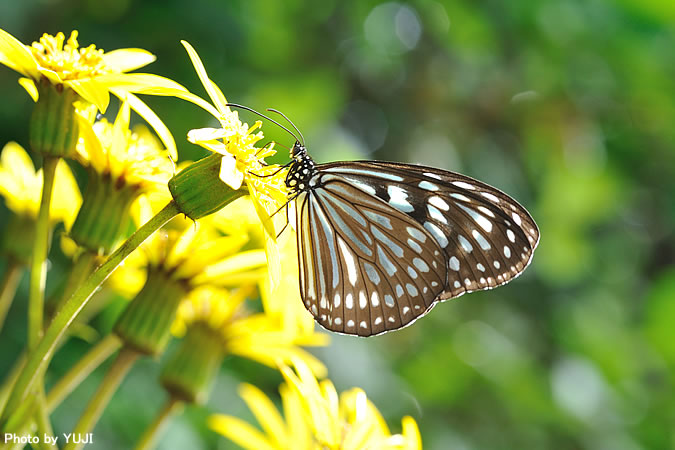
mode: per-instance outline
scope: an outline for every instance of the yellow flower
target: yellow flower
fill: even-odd
[[[407,416],[402,419],[402,433],[392,435],[378,410],[368,399],[361,389],[355,388],[338,395],[332,383],[328,380],[318,382],[309,368],[301,360],[295,360],[295,373],[288,366],[282,366],[282,372],[286,381],[280,388],[285,420],[271,402],[260,390],[249,384],[243,384],[240,389],[241,395],[262,427],[262,432],[240,419],[224,415],[214,415],[209,418],[209,427],[246,449],[255,449],[346,450],[370,449],[375,450],[415,450],[423,448],[415,420]]]
[[[284,182],[286,171],[276,165],[267,165],[264,159],[276,153],[272,145],[263,148],[255,147],[255,144],[263,138],[262,132],[258,131],[262,124],[259,120],[251,127],[239,120],[238,113],[227,106],[227,100],[218,86],[209,79],[203,64],[195,50],[187,42],[182,41],[189,55],[199,77],[213,104],[204,101],[198,102],[191,98],[188,99],[210,112],[220,123],[221,128],[204,128],[191,130],[188,134],[188,140],[213,152],[223,155],[220,171],[221,180],[236,191],[245,183],[248,188],[259,216],[269,235],[275,237],[274,227],[269,218],[287,199],[286,187]]]
[[[24,215],[36,220],[39,208],[43,181],[42,168],[36,172],[31,159],[23,148],[15,142],[10,142],[4,147],[0,156],[0,194],[5,197],[7,207],[18,215]],[[82,202],[82,198],[76,182],[67,164],[63,161],[59,161],[56,171],[56,176],[50,209],[50,219],[54,222],[62,221],[68,230],[73,223]]]
[[[275,368],[278,361],[289,363],[294,360],[303,361],[315,374],[324,375],[327,369],[318,359],[300,348],[300,345],[326,345],[325,335],[315,333],[301,334],[283,329],[280,321],[274,314],[262,313],[253,313],[245,306],[246,299],[255,296],[255,286],[250,284],[234,290],[227,290],[210,287],[199,288],[181,303],[172,331],[177,336],[183,336],[188,328],[197,324],[202,324],[215,331],[221,338],[221,345],[226,354],[231,354],[253,360]]]
[[[110,123],[104,118],[92,124],[96,111],[92,108],[81,109],[77,111],[80,133],[80,137],[77,147],[77,156],[81,163],[92,168],[101,176],[110,176],[113,182],[119,188],[125,184],[142,192],[150,190],[165,189],[168,181],[173,175],[175,169],[173,162],[178,157],[174,150],[166,150],[145,126],[139,125],[130,130],[130,102],[123,101],[114,123]]]
[[[125,73],[144,66],[154,61],[156,57],[143,49],[122,49],[106,52],[91,45],[81,49],[77,40],[78,32],[73,30],[66,42],[64,33],[58,33],[54,36],[45,34],[30,46],[25,45],[4,30],[0,29],[0,62],[23,75],[19,82],[34,100],[38,101],[38,85],[42,79],[56,86],[61,85],[71,89],[85,100],[95,105],[103,113],[108,108],[110,93],[129,101],[132,108],[152,126],[170,151],[175,152],[175,143],[171,134],[150,108],[132,93],[179,96],[188,92],[185,88],[171,80],[157,75],[142,73]]]
[[[134,252],[111,278],[111,286],[127,294],[133,294],[141,288],[145,279],[145,271],[148,266],[165,271],[174,279],[183,281],[193,288],[203,285],[232,286],[245,281],[257,282],[266,272],[266,257],[263,249],[249,246],[250,236],[242,230],[230,230],[221,227],[218,221],[209,216],[194,222],[179,216],[170,221],[167,225],[147,239],[138,252]],[[136,208],[132,209],[132,215],[139,226],[148,221],[167,201],[164,193],[158,192],[152,197],[144,196],[139,198]],[[238,216],[242,222],[250,221],[250,218]]]

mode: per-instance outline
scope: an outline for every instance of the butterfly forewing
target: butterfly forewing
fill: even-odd
[[[321,172],[342,176],[359,185],[368,184],[373,194],[393,207],[408,214],[429,231],[442,248],[446,257],[447,277],[446,290],[440,295],[439,300],[452,298],[467,292],[495,287],[507,282],[520,274],[529,263],[539,239],[539,231],[529,213],[512,198],[495,188],[472,178],[459,174],[429,167],[388,162],[369,161],[365,162],[336,163],[319,166]]]

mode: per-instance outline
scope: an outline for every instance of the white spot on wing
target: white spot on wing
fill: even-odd
[[[450,210],[449,209],[449,206],[441,197],[437,196],[433,196],[428,199],[429,203],[437,207],[446,211]]]
[[[389,230],[393,230],[393,227],[389,218],[365,209],[364,213],[370,220],[380,225]]]
[[[447,224],[447,220],[445,217],[437,208],[430,204],[428,204],[427,207],[430,217],[444,224]]]
[[[393,307],[396,305],[392,296],[388,294],[387,293],[384,297],[384,303],[389,307]]]
[[[511,256],[511,251],[509,247],[508,246],[504,246],[504,254],[506,258],[510,258]]]
[[[424,172],[423,175],[439,180],[442,180],[441,176],[438,175],[434,173],[428,172]]]
[[[454,181],[456,182],[452,182],[452,184],[463,189],[471,190],[475,190],[476,189],[474,185],[461,181]]]
[[[423,232],[418,229],[413,227],[407,226],[406,229],[407,231],[413,238],[422,243],[426,242],[426,236]]]
[[[460,244],[465,251],[469,253],[472,252],[473,248],[471,244],[464,236],[460,235],[458,236]]]
[[[418,186],[423,189],[430,191],[435,191],[440,190],[438,186],[432,183],[425,180],[424,180],[420,182]]]
[[[371,231],[374,237],[381,242],[387,246],[397,257],[402,258],[404,254],[403,249],[397,244],[379,230],[371,225]]]
[[[492,230],[492,222],[474,210],[462,204],[458,204],[458,206],[468,213],[473,220],[486,231],[489,232]]]
[[[507,229],[507,231],[506,233],[509,240],[513,243],[515,243],[515,235],[513,231],[511,229]]]
[[[355,286],[357,279],[357,272],[356,263],[353,255],[350,250],[342,239],[338,237],[338,243],[343,255],[345,263],[347,267],[348,274],[348,278],[353,287]]]
[[[480,247],[484,250],[488,250],[492,247],[491,246],[487,240],[476,230],[472,230],[472,234],[474,238],[479,243]]]
[[[482,193],[480,194],[489,200],[495,203],[499,203],[499,198],[492,194],[488,192],[480,192]]]
[[[459,271],[460,265],[459,259],[454,256],[452,256],[449,261],[449,268],[455,271]]]
[[[521,218],[518,214],[514,212],[512,215],[514,222],[519,226],[523,225],[522,224]]]
[[[397,270],[396,266],[393,264],[386,254],[382,249],[381,245],[377,245],[377,252],[379,260],[382,266],[389,277],[393,276]]]
[[[416,287],[412,284],[410,283],[406,283],[406,289],[409,294],[409,295],[413,297],[418,295],[418,291]]]
[[[367,275],[371,282],[377,286],[380,282],[380,277],[376,269],[370,264],[364,261],[363,266]]]
[[[399,186],[391,185],[387,187],[387,192],[389,196],[389,204],[401,211],[406,213],[414,211],[414,207],[406,200],[408,196],[407,192]]]
[[[353,297],[351,293],[348,293],[345,298],[345,307],[348,309],[352,309],[353,307]]]
[[[406,242],[407,242],[408,246],[414,250],[416,252],[420,254],[422,253],[422,247],[415,241],[410,238],[408,238]]]
[[[365,293],[362,289],[360,292],[359,290],[359,306],[361,309],[365,309],[367,305],[367,298]]]
[[[442,248],[446,248],[449,243],[447,237],[443,233],[438,226],[428,221],[424,223],[424,228],[431,233],[434,238]]]
[[[471,202],[471,199],[470,199],[462,194],[455,193],[451,193],[450,196],[456,199],[461,200],[467,202]]]
[[[372,170],[364,169],[351,168],[339,167],[332,167],[334,168],[322,169],[322,172],[333,173],[331,172],[344,173],[349,173],[353,174],[369,176],[395,181],[403,181],[403,178],[397,175],[385,172],[381,172]]]
[[[427,272],[430,270],[428,265],[427,265],[425,261],[419,258],[415,257],[413,260],[413,264],[416,268],[422,272]]]

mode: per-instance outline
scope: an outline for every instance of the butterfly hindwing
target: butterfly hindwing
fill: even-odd
[[[428,311],[445,286],[446,272],[443,252],[427,231],[411,217],[393,208],[375,196],[369,194],[368,187],[355,185],[342,177],[322,173],[315,189],[296,198],[300,268],[307,273],[301,280],[301,291],[307,308],[322,326],[334,331],[367,336],[403,327]]]

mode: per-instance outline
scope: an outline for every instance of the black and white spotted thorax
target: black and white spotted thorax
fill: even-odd
[[[305,146],[296,141],[292,149],[291,154],[293,161],[291,164],[285,180],[286,186],[290,189],[292,194],[307,191],[315,187],[317,175],[316,164],[308,154]]]

